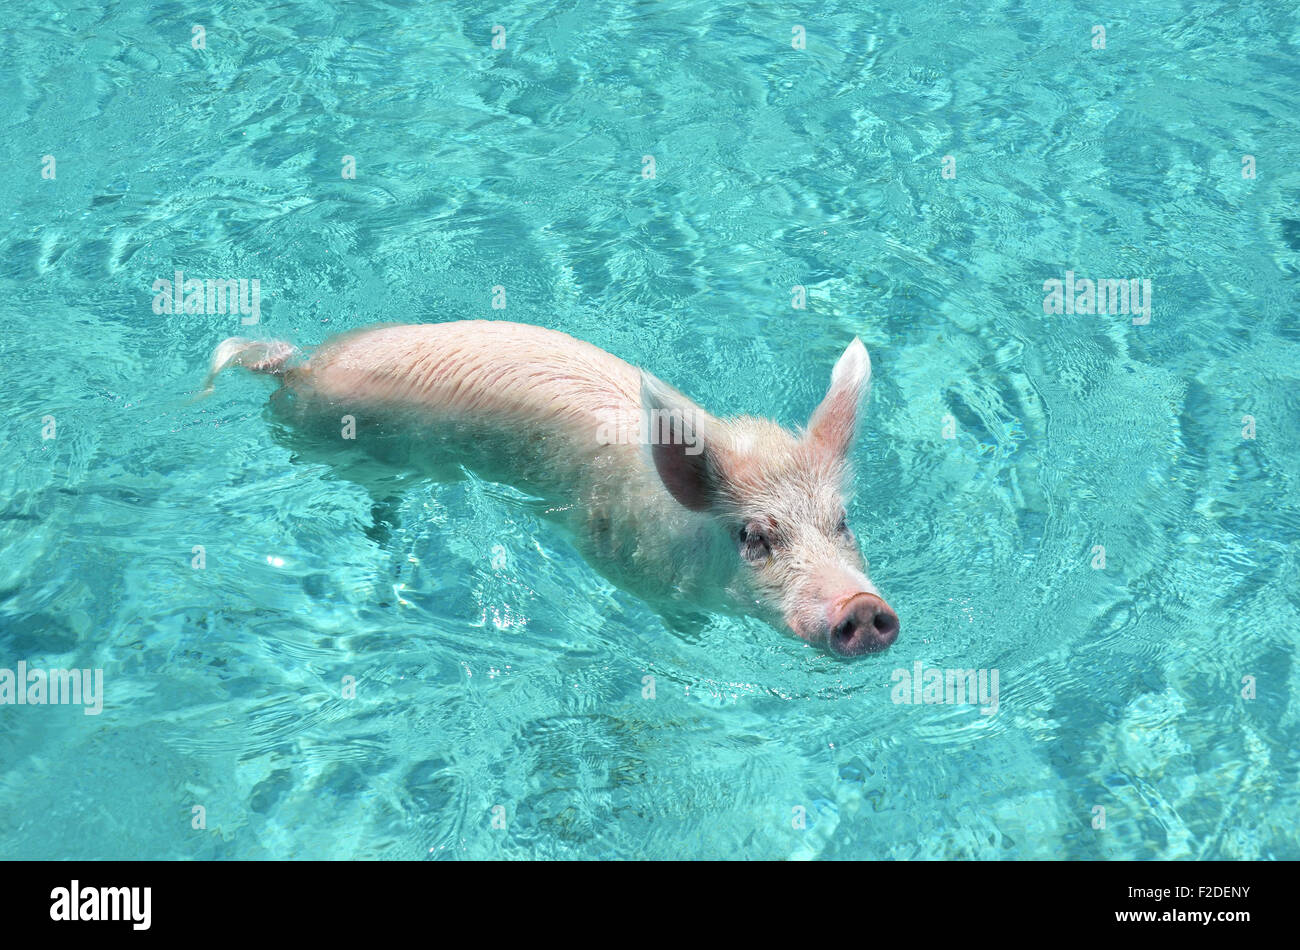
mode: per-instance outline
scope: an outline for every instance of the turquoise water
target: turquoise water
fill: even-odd
[[[1296,858],[1300,789],[1299,554],[1300,22],[1292,5],[1001,3],[979,14],[960,4],[517,3],[248,4],[19,3],[0,42],[5,172],[0,240],[0,667],[102,668],[106,706],[97,717],[66,706],[0,706],[0,856],[230,857]],[[192,402],[214,344],[235,333],[312,343],[371,322],[504,318],[567,330],[646,367],[719,412],[754,412],[801,424],[823,391],[831,363],[855,333],[871,348],[875,382],[856,456],[860,485],[850,512],[876,581],[902,619],[901,640],[886,654],[843,663],[756,622],[706,614],[674,625],[600,576],[508,486],[413,479],[385,505],[276,437],[267,380],[230,374],[207,401]],[[260,280],[260,324],[228,314],[154,314],[152,283],[181,269],[190,277]],[[998,670],[999,708],[893,703],[893,670],[929,667]],[[1077,277],[1151,280],[1150,323],[1121,314],[1045,314],[1043,282]],[[191,48],[193,23],[206,25],[206,50]]]

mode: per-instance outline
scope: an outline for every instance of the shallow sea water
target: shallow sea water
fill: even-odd
[[[102,668],[107,702],[99,717],[68,707],[0,706],[0,857],[389,858],[1297,858],[1300,808],[1300,394],[1300,110],[1300,23],[1291,4],[1138,3],[1097,13],[1081,3],[747,5],[732,3],[427,3],[153,4],[17,2],[0,42],[4,175],[0,180],[0,667]],[[799,425],[822,395],[833,360],[856,333],[871,350],[875,384],[857,449],[858,491],[850,512],[876,581],[902,618],[902,638],[887,654],[843,663],[757,622],[710,615],[681,630],[600,576],[507,485],[413,479],[388,507],[275,438],[267,381],[231,373],[208,400],[192,403],[214,344],[237,333],[311,343],[370,322],[502,318],[560,328],[646,367],[719,412],[753,412]],[[155,315],[152,284],[179,269],[191,277],[260,279],[260,324],[226,314]],[[893,671],[915,665],[999,671],[999,708],[893,703]],[[1152,317],[1043,313],[1044,280],[1149,278]],[[190,47],[195,15],[206,28],[206,50]]]

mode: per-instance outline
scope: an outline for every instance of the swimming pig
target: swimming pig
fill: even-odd
[[[505,322],[467,321],[370,327],[328,340],[307,359],[287,343],[228,338],[216,348],[207,385],[225,368],[236,365],[281,379],[272,405],[295,424],[375,447],[401,445],[404,459],[461,464],[491,480],[512,483],[561,504],[549,511],[574,529],[584,553],[616,581],[648,594],[672,594],[705,605],[751,613],[787,627],[808,642],[847,657],[885,649],[898,636],[899,620],[872,583],[846,517],[844,497],[850,475],[847,458],[870,377],[869,353],[856,337],[834,366],[828,391],[804,430],[792,432],[762,417],[715,418],[670,386],[599,348],[554,330]]]

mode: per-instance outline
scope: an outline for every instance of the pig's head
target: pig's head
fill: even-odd
[[[856,337],[835,365],[828,391],[805,430],[794,434],[766,419],[747,417],[723,420],[711,417],[683,395],[645,373],[642,378],[642,408],[648,415],[650,452],[664,488],[685,508],[712,516],[731,538],[745,591],[769,619],[778,619],[806,641],[846,656],[880,651],[895,642],[900,622],[867,576],[864,560],[847,521],[845,502],[851,474],[847,458],[854,438],[858,415],[869,385],[871,369],[867,349]]]

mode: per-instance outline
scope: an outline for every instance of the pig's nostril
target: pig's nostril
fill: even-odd
[[[852,642],[857,631],[857,626],[852,618],[848,618],[837,625],[833,632],[833,635],[837,645],[842,646],[846,646]]]
[[[896,614],[890,611],[878,611],[871,621],[875,630],[881,637],[893,638],[897,633],[899,628],[899,621]]]
[[[860,622],[863,618],[850,616],[835,627],[832,633],[833,641],[832,645],[835,650],[843,655],[854,656],[871,651],[875,648],[872,642],[876,638],[870,633],[871,626]]]

